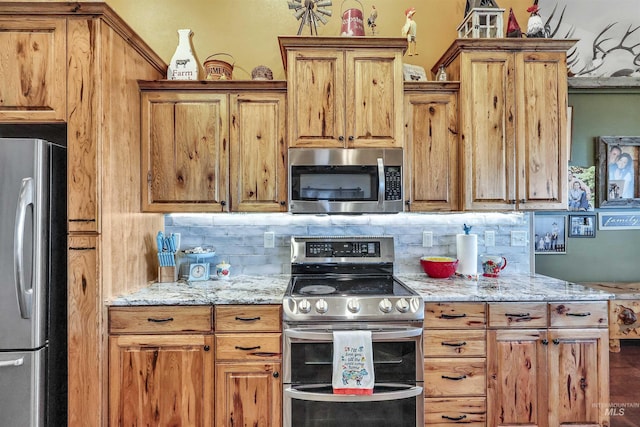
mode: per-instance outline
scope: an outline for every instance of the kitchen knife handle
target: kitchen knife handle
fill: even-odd
[[[24,237],[26,214],[29,206],[34,204],[34,185],[33,178],[24,178],[21,183],[16,211],[14,239],[14,277],[17,293],[18,301],[21,317],[25,319],[31,318],[33,290],[33,288],[25,289],[24,258],[23,260],[24,244]],[[35,237],[35,232],[31,234]]]

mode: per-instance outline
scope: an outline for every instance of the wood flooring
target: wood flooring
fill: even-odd
[[[610,359],[610,427],[640,427],[640,340],[625,340],[621,342],[621,351],[618,353],[609,353]]]

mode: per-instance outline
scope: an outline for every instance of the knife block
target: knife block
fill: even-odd
[[[177,268],[174,266],[163,266],[158,268],[158,282],[160,283],[177,282]]]

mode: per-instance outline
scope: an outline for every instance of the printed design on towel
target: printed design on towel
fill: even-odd
[[[355,384],[359,386],[362,385],[362,380],[369,375],[368,371],[365,368],[361,367],[367,363],[364,346],[354,347],[345,346],[341,354],[342,374],[342,381],[343,385],[349,385],[349,381],[355,381]]]
[[[350,380],[355,382],[358,386],[362,385],[362,380],[369,375],[366,369],[361,367],[366,363],[367,359],[364,353],[364,346],[354,347],[345,346],[341,355],[342,371],[342,381],[343,385],[348,385]]]

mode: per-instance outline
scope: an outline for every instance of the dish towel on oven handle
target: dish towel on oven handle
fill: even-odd
[[[375,381],[374,373],[372,339],[371,331],[333,331],[333,373],[332,378],[333,394],[372,395]]]

